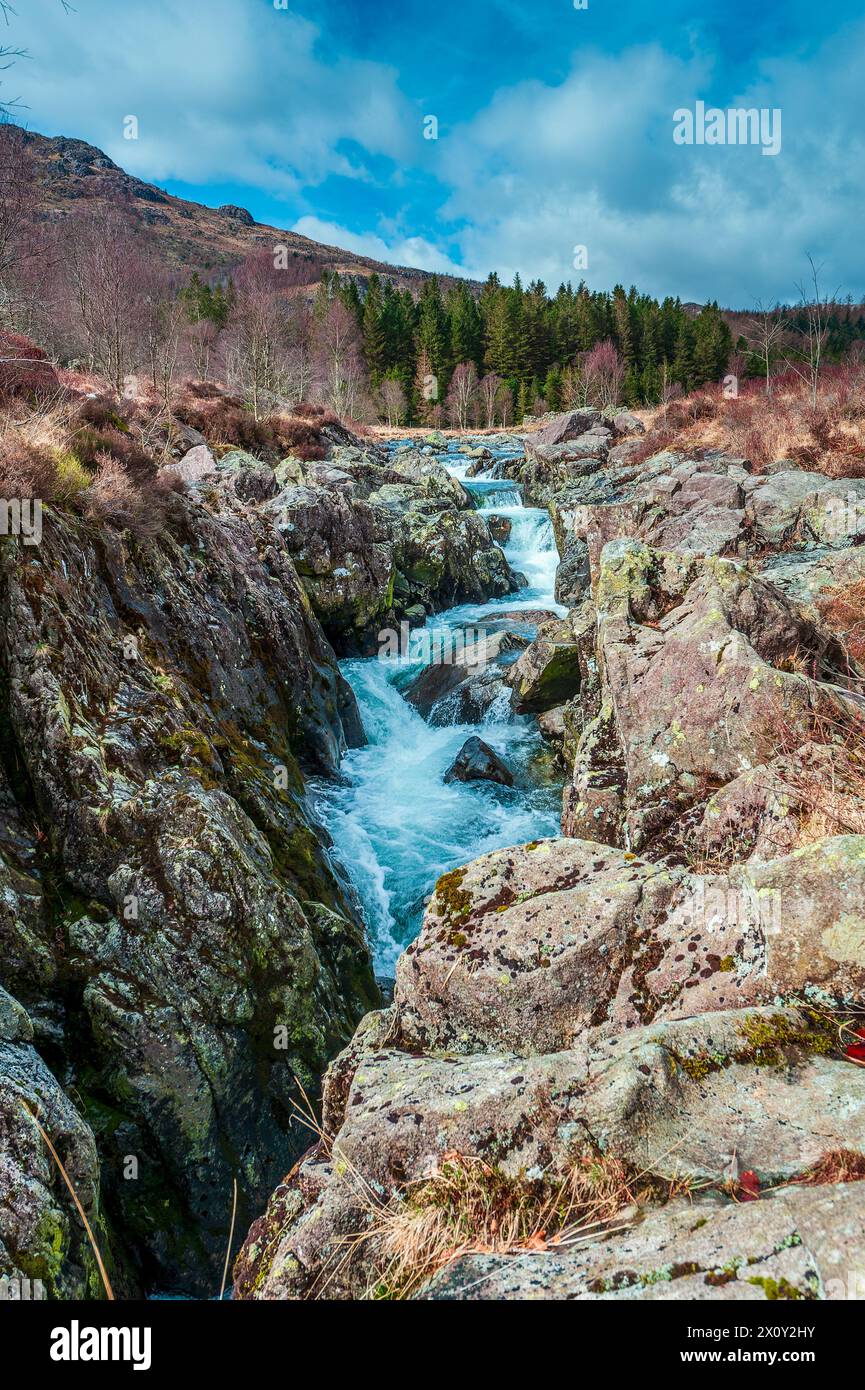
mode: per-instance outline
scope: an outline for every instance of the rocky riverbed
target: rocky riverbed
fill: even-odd
[[[236,1267],[236,1297],[621,1298],[843,1298],[863,1227],[865,1078],[859,1058],[865,969],[862,673],[821,616],[821,597],[865,568],[856,530],[838,526],[839,505],[858,515],[865,482],[833,481],[783,462],[756,476],[746,459],[711,453],[640,458],[637,421],[577,411],[526,441],[524,453],[486,462],[492,481],[518,483],[525,502],[550,508],[560,558],[555,593],[562,607],[504,670],[514,712],[534,718],[565,770],[561,834],[487,852],[440,877],[418,935],[398,959],[394,1005],[368,1016],[326,1077],[321,1140],[280,1187],[250,1234]],[[507,1245],[478,1216],[496,1199],[513,1211],[545,1213]],[[555,1225],[561,1202],[584,1219]]]
[[[865,481],[834,481],[781,460],[758,475],[745,457],[643,453],[639,421],[578,410],[529,435],[378,443],[328,425],[326,460],[270,463],[197,444],[171,468],[177,487],[162,534],[145,540],[51,511],[38,549],[7,541],[0,552],[0,984],[0,1119],[5,1206],[0,1217],[0,1269],[42,1279],[53,1296],[99,1296],[92,1251],[33,1117],[53,1136],[121,1292],[213,1293],[218,1284],[238,1178],[238,1229],[249,1231],[235,1266],[235,1298],[813,1298],[838,1296],[862,1242],[865,1156],[861,1023],[865,977],[865,823],[862,674],[824,615],[826,595],[865,576],[858,526]],[[466,1216],[498,1205],[513,1215],[510,1243],[481,1223],[466,1237]],[[449,1256],[407,1264],[421,1227]],[[392,1002],[382,998],[375,976],[396,976]]]

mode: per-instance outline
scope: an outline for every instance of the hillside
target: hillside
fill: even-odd
[[[38,215],[46,221],[59,222],[84,211],[95,212],[109,207],[126,211],[132,229],[155,244],[164,262],[185,272],[232,268],[252,252],[280,244],[310,263],[310,285],[317,283],[323,269],[365,278],[376,272],[401,288],[418,288],[429,276],[427,272],[407,267],[396,267],[312,240],[296,233],[256,222],[246,209],[232,205],[214,208],[175,197],[159,187],[128,174],[98,148],[81,140],[60,136],[51,138],[27,131],[27,143],[35,159],[38,173]]]

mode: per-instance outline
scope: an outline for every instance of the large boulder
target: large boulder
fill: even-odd
[[[403,471],[385,470],[367,460],[336,479],[332,463],[305,470],[306,485],[285,487],[267,506],[286,544],[323,628],[341,652],[371,649],[379,631],[398,624],[410,609],[420,605],[429,613],[463,602],[478,602],[510,593],[517,588],[502,550],[494,543],[485,519],[469,507],[461,486],[442,468],[429,460]],[[371,479],[377,486],[360,486],[357,478]]]
[[[819,473],[802,471],[791,467],[778,472],[753,476],[745,482],[746,521],[753,544],[775,549],[797,542],[848,546],[865,533],[865,478],[830,479]]]
[[[815,737],[823,720],[830,724],[860,718],[855,676],[841,644],[772,586],[734,562],[680,552],[659,552],[631,540],[607,543],[599,560],[596,588],[599,666],[602,673],[600,710],[587,722],[575,759],[572,785],[566,790],[563,826],[568,834],[628,843],[634,850],[644,850],[720,786],[777,756],[785,744],[795,749]]]
[[[485,781],[511,787],[514,781],[513,775],[505,763],[487,743],[477,737],[470,737],[463,745],[453,762],[444,775],[444,782],[462,782]]]
[[[218,477],[218,467],[215,459],[206,443],[202,442],[187,451],[178,462],[166,465],[161,471],[162,475],[170,479],[175,479],[189,487],[195,487],[214,483]]]
[[[557,416],[548,424],[526,437],[525,444],[534,448],[540,446],[555,445],[571,441],[594,429],[600,428],[605,421],[601,411],[593,407],[586,407],[580,410],[565,412]]]
[[[398,962],[395,995],[402,1035],[414,1046],[461,1051],[504,1048],[525,1055],[569,1048],[585,1036],[609,1036],[654,1020],[809,996],[812,990],[841,1009],[865,1003],[865,937],[849,907],[865,890],[865,837],[842,836],[820,841],[789,856],[744,866],[728,874],[701,875],[662,867],[587,840],[547,840],[489,854],[439,879],[420,933]]]
[[[585,690],[586,698],[595,678],[594,652],[595,614],[591,603],[586,603],[563,619],[554,619],[541,625],[534,640],[507,671],[506,678],[512,690],[515,709],[521,713],[542,713],[559,705]]]
[[[614,1161],[646,1186],[693,1182],[722,1187],[734,1175],[750,1170],[762,1185],[794,1180],[831,1152],[845,1147],[862,1152],[865,1141],[865,1073],[851,1062],[831,1055],[833,1031],[800,1012],[767,1009],[737,1011],[658,1025],[591,1047],[523,1059],[499,1052],[457,1061],[448,1055],[416,1056],[387,1045],[387,1023],[375,1028],[340,1080],[344,1103],[330,1112],[340,1125],[276,1194],[266,1215],[252,1230],[235,1269],[235,1298],[356,1297],[378,1284],[386,1271],[375,1239],[385,1213],[403,1211],[418,1199],[424,1182],[450,1170],[460,1155],[486,1164],[490,1178],[545,1190],[551,1205],[580,1166],[593,1158]]]

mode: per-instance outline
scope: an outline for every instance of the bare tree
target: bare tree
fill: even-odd
[[[479,382],[479,397],[483,414],[487,428],[492,428],[495,423],[496,406],[503,380],[500,376],[493,372],[489,372]]]
[[[317,388],[323,398],[339,416],[357,418],[361,399],[366,385],[361,359],[358,325],[354,315],[339,299],[333,299],[318,326],[316,338]]]
[[[624,366],[615,346],[610,339],[596,344],[589,352],[582,355],[580,369],[584,384],[587,403],[603,409],[619,405],[624,375]]]
[[[502,428],[507,428],[512,422],[514,406],[513,394],[506,382],[502,381],[497,393],[496,398],[500,421]]]
[[[463,362],[455,368],[448,391],[446,405],[447,415],[452,424],[463,431],[467,428],[477,400],[478,388],[477,371],[473,362]]]
[[[269,408],[271,396],[282,394],[286,384],[286,357],[289,339],[289,315],[280,277],[269,252],[263,251],[249,257],[234,276],[234,295],[229,325],[233,371],[257,419]]]
[[[392,428],[401,424],[405,416],[407,401],[406,393],[403,384],[398,378],[390,377],[385,377],[381,384],[380,391],[380,398],[382,407],[387,419],[388,426]]]
[[[838,290],[831,296],[825,295],[821,289],[819,279],[822,266],[817,267],[809,253],[810,276],[796,286],[800,295],[801,311],[805,317],[805,325],[798,328],[801,346],[799,354],[794,359],[787,359],[787,365],[807,384],[812,407],[816,407],[818,396],[820,373],[829,332],[829,321],[837,305]]]
[[[783,318],[778,308],[772,309],[764,308],[761,301],[757,301],[754,315],[746,323],[746,339],[752,352],[759,358],[765,377],[765,396],[770,399],[772,394],[771,369],[774,354],[783,340],[786,328]]]
[[[0,46],[0,71],[5,71],[11,68],[18,58],[29,56],[27,50],[4,44]],[[13,18],[18,16],[11,0],[0,0],[0,18],[9,29]],[[0,100],[0,119],[8,119],[19,103],[17,99]],[[71,0],[59,0],[59,4],[65,14],[75,13]]]
[[[562,382],[562,406],[566,411],[580,408],[587,405],[587,384],[582,372],[577,364],[573,364],[564,370]]]
[[[118,394],[122,392],[126,376],[140,361],[140,326],[145,316],[147,268],[131,238],[128,224],[116,209],[98,217],[85,217],[72,223],[68,243],[68,271],[75,306],[91,363],[107,378]]]
[[[171,391],[179,360],[187,316],[173,279],[154,266],[150,268],[145,280],[143,325],[144,345],[153,388],[159,393],[165,411],[169,413],[171,405]]]
[[[303,299],[294,299],[291,304],[288,327],[288,344],[286,356],[286,393],[293,404],[307,399],[311,392],[314,379],[313,320],[312,310]]]
[[[211,319],[202,318],[185,323],[183,333],[184,354],[195,377],[200,380],[209,380],[213,373],[213,364],[222,332],[221,328]]]

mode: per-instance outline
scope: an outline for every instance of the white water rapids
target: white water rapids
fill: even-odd
[[[410,657],[381,660],[377,657],[344,661],[341,666],[357,697],[368,744],[345,757],[341,781],[313,784],[312,808],[333,839],[333,854],[350,880],[363,908],[378,973],[391,976],[398,955],[418,932],[425,904],[439,875],[488,851],[559,833],[560,785],[552,776],[535,720],[513,714],[508,697],[496,699],[482,725],[431,726],[404,698],[397,687],[424,667]],[[504,552],[512,569],[526,575],[528,587],[509,597],[481,605],[463,605],[436,615],[411,636],[415,653],[438,631],[449,632],[469,625],[481,629],[498,614],[537,608],[564,612],[553,600],[558,555],[547,511],[523,506],[519,489],[512,483],[464,478],[467,459],[450,453],[440,459],[477,499],[480,511],[509,518],[513,528]],[[442,776],[470,735],[479,734],[504,760],[516,777],[514,788],[506,788],[483,782],[445,784]]]

